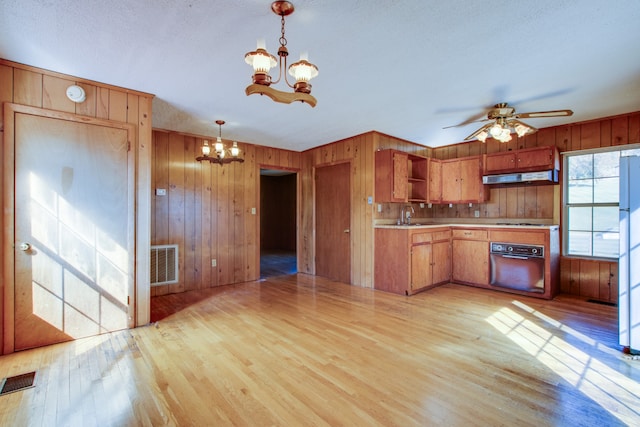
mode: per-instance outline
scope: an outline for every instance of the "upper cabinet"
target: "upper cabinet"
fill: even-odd
[[[551,146],[539,147],[506,152],[487,154],[485,160],[485,173],[524,172],[540,171],[543,170],[559,169],[559,155],[557,147]]]
[[[428,159],[423,157],[396,150],[387,149],[375,152],[375,198],[377,203],[394,202],[426,202],[428,190]]]
[[[429,159],[429,179],[428,198],[428,202],[431,203],[437,204],[442,202],[442,161],[435,159]]]
[[[482,184],[482,160],[481,156],[472,156],[449,160],[445,160],[441,162],[441,186],[442,190],[441,203],[479,203],[484,201],[484,187]]]

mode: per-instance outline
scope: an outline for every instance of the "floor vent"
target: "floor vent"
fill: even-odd
[[[167,284],[178,283],[178,244],[173,245],[157,245],[151,246],[151,267],[150,276],[151,286],[157,286]]]
[[[587,302],[593,303],[610,306],[615,307],[617,307],[617,304],[612,302],[603,301],[592,299],[588,299]]]
[[[4,379],[0,382],[0,395],[6,394],[19,391],[30,388],[35,387],[35,384],[34,384],[36,372],[32,372],[15,376]]]

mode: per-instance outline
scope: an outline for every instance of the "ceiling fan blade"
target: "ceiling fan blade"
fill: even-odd
[[[535,112],[523,113],[518,113],[513,116],[519,118],[531,118],[552,117],[565,116],[569,116],[573,115],[573,110],[556,110],[552,111]]]
[[[491,120],[491,119],[486,118],[484,119],[468,121],[465,121],[461,123],[458,124],[445,127],[441,128],[444,129],[459,127],[465,126],[472,123],[479,123]]]
[[[483,126],[470,135],[463,139],[466,140],[470,140],[476,138],[476,136],[480,134],[481,132],[486,131],[492,126],[493,126],[494,122],[493,121],[490,123],[488,123]]]

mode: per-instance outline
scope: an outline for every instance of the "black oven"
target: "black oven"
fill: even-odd
[[[492,286],[530,292],[540,293],[544,293],[544,272],[545,268],[544,253],[544,246],[516,244],[512,243],[492,242],[490,244],[490,283]]]

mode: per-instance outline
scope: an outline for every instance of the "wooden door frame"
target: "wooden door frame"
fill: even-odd
[[[296,263],[298,272],[301,264],[300,242],[301,234],[301,229],[300,225],[302,220],[301,215],[302,182],[301,169],[297,168],[291,168],[266,164],[258,164],[257,166],[258,170],[256,183],[258,203],[259,209],[258,213],[257,230],[258,242],[255,261],[258,268],[258,279],[260,278],[262,273],[260,270],[261,244],[260,238],[261,234],[261,223],[260,218],[262,207],[260,203],[261,193],[260,170],[264,169],[285,171],[295,173],[296,177],[296,232],[295,236],[296,242]]]
[[[0,306],[2,310],[2,315],[0,319],[0,342],[2,346],[0,354],[14,353],[15,347],[15,255],[14,249],[15,237],[15,135],[15,117],[16,113],[27,114],[42,117],[125,130],[129,135],[128,166],[128,173],[131,178],[128,184],[128,204],[133,213],[128,219],[130,223],[128,240],[132,238],[133,244],[129,259],[132,269],[130,273],[131,277],[128,292],[129,296],[132,300],[129,305],[128,324],[130,328],[134,327],[138,309],[136,296],[137,280],[136,251],[137,247],[136,236],[137,223],[136,212],[136,162],[137,126],[133,124],[77,115],[69,113],[10,103],[4,103],[4,133],[1,163],[3,167],[3,172],[0,177],[2,188],[2,198],[0,202],[2,209],[2,222],[0,254],[3,260],[0,266],[0,276],[3,280],[4,288],[0,295]]]
[[[316,195],[316,181],[315,177],[317,168],[329,167],[347,163],[349,166],[349,199],[350,203],[349,218],[349,229],[353,230],[353,208],[354,204],[353,197],[353,163],[352,159],[347,159],[345,160],[332,162],[320,163],[312,166],[312,187],[313,201],[312,205],[313,213],[313,235],[313,252],[312,257],[313,275],[317,275],[316,262],[317,240],[316,229],[317,214]],[[349,271],[350,279],[349,284],[353,283],[353,244],[352,240],[353,233],[349,232],[350,248],[350,273]]]

